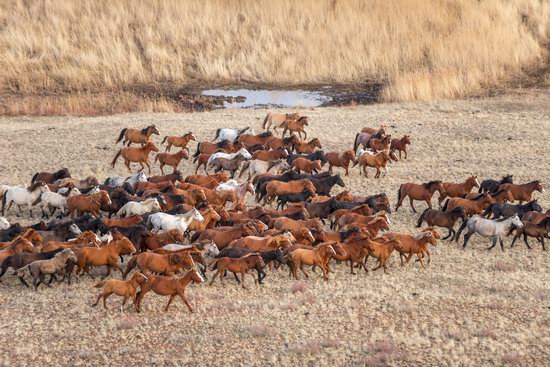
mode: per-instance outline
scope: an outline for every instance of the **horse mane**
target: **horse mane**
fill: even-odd
[[[216,147],[219,148],[224,148],[230,145],[230,141],[227,139],[225,139],[221,141],[216,144]]]
[[[27,190],[28,192],[32,192],[36,190],[39,187],[44,185],[46,184],[42,181],[37,181],[28,187]]]
[[[441,181],[439,180],[432,180],[434,181],[430,181],[426,183],[421,184],[424,186],[424,187],[429,189],[431,186],[436,185],[441,183]]]
[[[241,257],[241,259],[250,258],[248,257],[255,256],[260,256],[262,255],[258,252],[254,252],[247,254]]]
[[[149,128],[153,127],[152,126],[148,126],[148,127],[141,129],[141,133],[142,135],[146,135]]]
[[[547,217],[545,218],[540,222],[538,224],[539,227],[546,226],[549,224],[550,224],[550,217]]]
[[[268,132],[263,132],[256,135],[256,136],[261,138],[265,138],[269,137],[273,135],[270,131],[266,131]]]

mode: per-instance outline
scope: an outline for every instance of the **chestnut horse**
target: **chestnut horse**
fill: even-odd
[[[445,211],[449,211],[455,208],[460,206],[464,208],[464,212],[465,216],[469,217],[475,214],[479,214],[489,205],[495,203],[495,199],[487,192],[483,194],[480,194],[478,198],[473,200],[462,198],[451,198],[444,204],[443,209]]]
[[[106,299],[113,293],[124,298],[119,310],[123,313],[123,309],[128,299],[131,297],[135,305],[137,288],[141,285],[148,281],[148,277],[139,272],[133,274],[131,279],[127,281],[114,279],[99,282],[95,286],[95,288],[103,288],[92,307],[95,307],[99,302],[102,297],[104,309],[107,309],[106,303]]]
[[[79,216],[83,214],[88,212],[97,218],[101,217],[100,208],[104,205],[111,205],[112,203],[107,191],[101,190],[95,194],[89,195],[78,195],[72,196],[67,198],[67,205],[68,213],[72,218],[76,212]]]
[[[127,128],[122,129],[122,130],[115,144],[116,144],[123,140],[122,144],[125,145],[127,142],[129,147],[133,143],[137,144],[141,144],[142,147],[149,142],[150,136],[153,134],[160,135],[159,131],[154,124],[140,130],[139,129]]]
[[[297,271],[298,267],[304,275],[309,279],[309,275],[305,272],[303,265],[318,266],[323,270],[323,278],[328,282],[328,274],[329,272],[328,263],[331,257],[337,254],[332,246],[333,242],[326,242],[319,245],[313,249],[295,249],[289,256],[291,271],[295,279],[299,280]]]
[[[435,192],[438,191],[441,196],[445,194],[445,190],[441,181],[437,180],[422,184],[408,183],[402,184],[399,189],[398,194],[398,201],[395,208],[396,212],[401,205],[404,199],[408,196],[410,201],[410,205],[413,210],[413,212],[418,213],[414,207],[413,202],[414,200],[425,201],[430,209],[432,209],[432,205],[431,200]]]
[[[164,176],[164,172],[163,170],[165,165],[171,166],[173,168],[173,172],[176,172],[177,168],[183,158],[187,160],[190,159],[186,150],[183,149],[178,152],[174,154],[166,153],[160,153],[155,156],[155,164],[158,160],[160,164],[160,170]]]
[[[327,160],[329,164],[329,171],[332,175],[332,167],[341,167],[345,169],[345,176],[348,176],[349,172],[348,171],[350,162],[355,162],[355,152],[352,150],[347,150],[341,153],[335,152],[329,152],[325,155]]]
[[[168,152],[170,151],[172,146],[179,147],[182,149],[180,150],[188,149],[187,146],[190,140],[196,141],[196,137],[195,136],[192,132],[188,132],[188,133],[180,137],[178,136],[165,136],[165,137],[161,143],[163,145],[166,141],[168,144],[165,151]]]
[[[319,139],[317,138],[313,138],[312,140],[308,142],[302,141],[298,141],[294,146],[296,153],[301,154],[309,154],[314,152],[316,147],[320,149],[322,149],[322,147]]]
[[[298,172],[299,173],[304,172],[310,174],[314,172],[314,173],[318,173],[321,169],[321,165],[319,160],[313,161],[311,161],[305,158],[300,157],[300,158],[295,159],[292,163],[292,168]]]
[[[458,197],[465,198],[471,191],[475,187],[479,187],[479,181],[477,180],[477,176],[470,176],[462,183],[441,182],[445,191],[445,193],[439,196],[438,201],[440,205],[446,197]]]
[[[407,145],[411,145],[411,141],[409,135],[406,135],[399,139],[397,138],[392,139],[391,142],[390,146],[390,150],[395,151],[395,150],[399,151],[399,159],[401,159],[401,153],[404,152],[404,159],[407,159]]]
[[[281,125],[285,127],[284,128],[282,135],[283,138],[288,130],[290,135],[293,135],[294,132],[298,132],[298,135],[300,139],[302,138],[301,133],[304,133],[304,139],[307,139],[307,134],[305,130],[305,126],[308,126],[308,116],[300,116],[291,120],[287,120]]]
[[[263,121],[262,128],[265,130],[269,131],[272,124],[273,124],[273,129],[277,134],[277,128],[282,128],[285,122],[301,117],[301,114],[299,112],[287,114],[275,113],[269,112],[266,116]]]
[[[132,162],[138,163],[141,165],[141,169],[137,172],[144,170],[144,162],[148,169],[150,175],[151,169],[148,161],[149,155],[152,151],[157,152],[159,151],[155,144],[151,142],[146,142],[145,146],[136,148],[132,147],[123,148],[118,151],[111,163],[113,169],[119,156],[122,156],[125,161],[125,165],[131,173],[130,163]]]
[[[256,253],[250,253],[242,257],[238,258],[223,257],[215,261],[211,266],[211,270],[217,269],[210,283],[211,286],[218,275],[222,285],[224,284],[223,279],[226,270],[235,274],[240,273],[241,275],[241,285],[243,289],[246,289],[244,282],[245,274],[251,275],[255,283],[257,282],[255,277],[247,272],[253,269],[265,267],[265,264],[260,254]]]
[[[82,271],[89,272],[89,266],[100,266],[107,265],[107,272],[105,276],[109,276],[111,271],[111,267],[119,270],[123,275],[123,271],[118,264],[118,259],[120,255],[127,254],[131,254],[137,252],[131,241],[125,237],[123,239],[111,242],[111,243],[100,248],[90,247],[86,247],[74,250],[77,257],[78,258],[76,274],[78,274]]]
[[[152,290],[154,292],[160,295],[170,296],[169,300],[164,309],[165,313],[167,311],[175,296],[179,295],[180,297],[187,306],[190,312],[194,312],[188,300],[185,295],[185,290],[187,286],[191,281],[197,284],[203,283],[205,281],[196,269],[190,271],[183,277],[179,278],[175,278],[164,276],[148,274],[148,281],[141,285],[141,290],[137,295],[135,304],[137,312],[141,312],[141,302],[145,294]]]
[[[298,180],[289,182],[277,181],[269,181],[266,185],[266,195],[264,199],[264,204],[272,202],[275,197],[282,194],[297,193],[302,192],[308,190],[313,193],[315,193],[316,189],[312,182],[308,179],[302,179]]]
[[[512,193],[514,200],[518,200],[521,205],[525,201],[531,201],[533,192],[537,191],[544,194],[544,188],[542,183],[538,180],[524,184],[516,184],[508,183],[500,185],[499,189],[504,189],[509,188]]]
[[[360,170],[361,166],[365,177],[368,177],[366,167],[372,167],[376,169],[376,173],[374,177],[379,179],[381,171],[380,168],[384,168],[384,178],[387,174],[388,169],[386,167],[387,162],[391,160],[389,153],[385,151],[383,151],[376,153],[372,153],[365,151],[358,157],[354,166],[358,164]]]

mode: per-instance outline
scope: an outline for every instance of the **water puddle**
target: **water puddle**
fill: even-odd
[[[321,91],[291,90],[257,90],[245,89],[225,90],[206,90],[201,93],[205,96],[223,97],[223,108],[263,108],[268,107],[272,108],[291,107],[303,107],[307,108],[316,107],[329,104],[333,98]]]

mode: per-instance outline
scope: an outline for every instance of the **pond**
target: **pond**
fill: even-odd
[[[293,90],[259,90],[243,89],[225,90],[216,89],[212,90],[206,90],[201,93],[206,96],[221,96],[226,97],[223,103],[223,108],[247,108],[284,107],[316,107],[330,103],[333,98],[319,91]],[[226,98],[229,97],[245,97],[244,102],[242,98]]]

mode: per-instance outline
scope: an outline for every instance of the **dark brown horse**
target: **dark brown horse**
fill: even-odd
[[[456,234],[456,232],[453,227],[458,219],[461,218],[465,221],[465,213],[463,207],[459,206],[449,211],[443,211],[432,209],[427,209],[422,213],[417,222],[417,227],[421,227],[422,224],[425,220],[429,226],[434,226],[446,228],[448,229],[448,235],[442,239],[446,240],[451,236],[451,242]]]
[[[38,172],[33,176],[31,180],[31,184],[35,183],[36,182],[41,181],[47,184],[52,184],[58,180],[60,180],[66,178],[71,178],[71,174],[67,168],[63,168],[53,173],[45,172]]]
[[[122,129],[117,140],[115,144],[116,144],[123,140],[122,144],[125,145],[126,144],[130,147],[131,143],[140,144],[143,146],[148,143],[152,134],[160,135],[159,131],[154,124],[149,126],[140,130],[141,129],[126,128]]]

